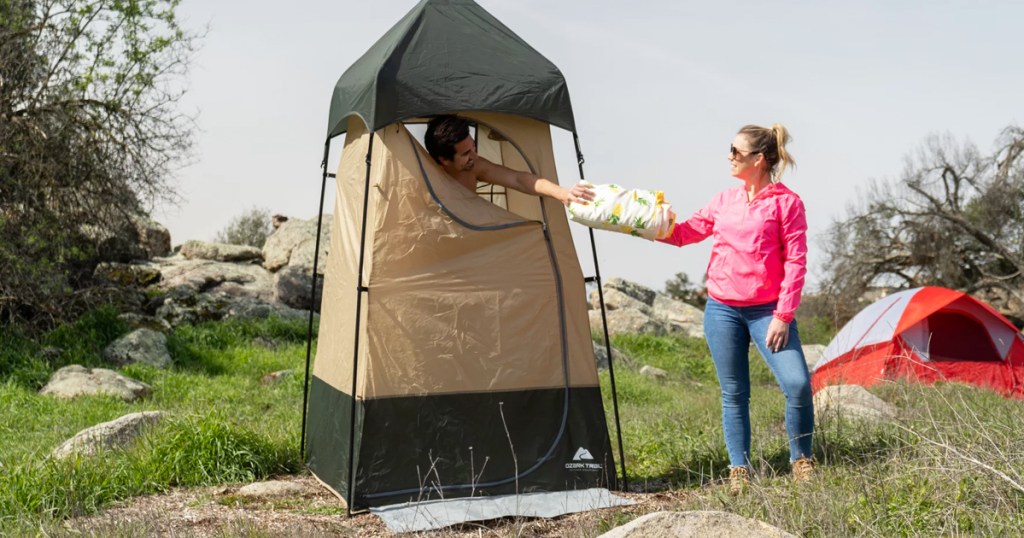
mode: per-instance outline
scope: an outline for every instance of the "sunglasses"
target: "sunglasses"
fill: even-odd
[[[744,157],[760,152],[754,151],[750,151],[745,153],[738,149],[734,145],[730,145],[730,154],[732,158],[736,158],[738,155]]]

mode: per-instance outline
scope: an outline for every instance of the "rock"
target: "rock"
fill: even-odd
[[[294,370],[289,369],[269,373],[262,376],[259,382],[262,385],[273,385],[294,374]]]
[[[165,297],[156,311],[156,317],[163,320],[172,326],[176,326],[184,324],[197,324],[209,321],[217,321],[223,319],[231,306],[232,301],[221,294],[198,293],[185,286],[173,290]]]
[[[299,267],[312,270],[314,259],[316,239],[317,220],[303,220],[294,219],[283,222],[267,240],[262,250],[264,262],[263,266],[268,270],[275,272],[286,266]],[[318,263],[322,271],[325,264],[329,242],[331,216],[324,214],[323,219],[323,224],[320,235],[320,253]]]
[[[296,319],[308,320],[309,315],[309,311],[291,308],[285,305],[268,303],[257,300],[249,299],[240,299],[229,304],[223,318],[258,319],[266,319],[272,317],[276,317],[287,320]],[[314,325],[318,324],[319,314],[314,314]]]
[[[688,512],[655,512],[640,517],[627,524],[600,535],[598,538],[701,538],[712,536],[719,538],[797,538],[792,534],[763,522],[726,512],[712,511],[692,511]]]
[[[236,262],[260,260],[262,256],[262,249],[247,245],[238,245],[190,240],[181,245],[180,254],[190,260],[199,259],[226,262]]]
[[[71,456],[85,456],[99,453],[104,450],[122,448],[130,444],[143,432],[145,427],[157,423],[165,414],[159,411],[150,411],[129,414],[108,422],[102,423],[81,431],[54,449],[50,456],[55,459],[64,459]]]
[[[157,267],[149,264],[130,264],[114,262],[105,262],[97,265],[93,274],[94,278],[122,286],[148,286],[159,281],[161,277],[161,273]]]
[[[150,386],[144,383],[124,376],[112,370],[100,368],[88,369],[78,365],[70,365],[57,370],[51,377],[46,386],[40,391],[40,395],[47,395],[63,398],[72,398],[80,396],[99,395],[111,395],[130,402],[149,395],[152,390]]]
[[[613,289],[621,292],[649,306],[653,304],[656,295],[655,291],[640,284],[629,281],[616,277],[612,277],[602,284],[607,296],[608,291]]]
[[[258,498],[290,496],[302,496],[316,494],[318,491],[304,484],[285,481],[272,481],[274,480],[249,484],[240,488],[235,494],[241,497],[254,498]]]
[[[595,355],[595,359],[598,369],[604,370],[609,368],[607,348],[603,342],[593,342]],[[612,355],[614,359],[616,367],[624,367],[632,369],[635,365],[633,359],[616,348],[612,347]]]
[[[704,314],[702,310],[692,305],[663,294],[656,294],[653,304],[653,316],[663,320],[667,323],[670,333],[680,333],[692,338],[704,338]]]
[[[123,313],[118,315],[118,319],[123,321],[129,325],[132,329],[136,329],[145,328],[164,333],[170,332],[172,328],[168,322],[162,319],[152,316],[148,316],[136,313]]]
[[[813,371],[813,368],[820,359],[826,347],[826,346],[819,344],[807,344],[802,346],[802,348],[809,371]]]
[[[649,305],[617,289],[606,287],[603,294],[606,310],[611,311],[629,308],[636,309],[648,315],[652,315],[653,311]],[[595,289],[591,294],[591,302],[592,308],[600,309],[600,297]]]
[[[667,324],[649,316],[642,311],[634,308],[625,308],[606,312],[607,323],[609,335],[646,333],[660,336],[668,333]],[[590,310],[588,313],[592,330],[599,334],[603,333],[601,310]]]
[[[172,359],[167,349],[166,337],[162,333],[143,328],[134,331],[110,344],[103,352],[104,358],[119,365],[134,363],[144,363],[160,368],[165,368],[171,364]]]
[[[664,370],[648,365],[645,365],[640,368],[639,373],[642,375],[656,379],[662,382],[668,379],[668,372]]]
[[[274,281],[275,301],[293,308],[309,310],[311,304],[310,295],[310,290],[312,283],[312,270],[294,266],[289,266],[281,269],[275,274]],[[316,295],[312,302],[315,311],[319,313],[322,298],[323,284],[323,278],[317,278]]]
[[[168,255],[171,249],[171,237],[169,231],[161,224],[151,219],[143,217],[133,219],[141,247],[146,255],[146,259],[151,259]]]
[[[168,291],[185,286],[196,292],[216,292],[221,291],[235,297],[250,297],[272,302],[274,294],[272,274],[257,264],[243,263],[220,262],[209,260],[188,260],[183,256],[164,259],[159,261],[162,280],[158,285],[160,289]]]
[[[896,417],[898,412],[895,407],[870,393],[863,387],[856,385],[831,385],[818,390],[814,395],[814,408],[817,422],[822,417],[838,417],[869,420],[874,421],[890,420]]]

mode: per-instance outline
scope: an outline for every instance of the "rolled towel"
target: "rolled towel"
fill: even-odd
[[[570,203],[566,208],[571,220],[593,228],[615,231],[651,240],[660,239],[670,235],[676,218],[670,204],[664,200],[663,192],[640,189],[627,189],[615,184],[592,185],[595,196],[594,200],[586,204]]]

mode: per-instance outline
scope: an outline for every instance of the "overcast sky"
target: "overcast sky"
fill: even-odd
[[[810,287],[822,274],[819,238],[873,180],[897,179],[905,158],[931,134],[949,133],[988,152],[1004,127],[1024,121],[1024,70],[1020,56],[1024,1],[962,1],[764,2],[477,0],[487,10],[560,68],[568,83],[589,180],[664,191],[682,219],[704,205],[716,192],[739,184],[729,173],[726,152],[735,132],[744,124],[784,124],[795,138],[790,148],[799,166],[782,180],[805,200],[810,228]],[[184,110],[198,116],[195,162],[179,171],[175,180],[184,201],[179,207],[158,207],[154,215],[170,229],[175,245],[189,239],[210,239],[234,217],[253,206],[303,219],[316,216],[321,176],[320,169],[330,96],[338,77],[417,2],[411,0],[301,1],[184,0],[178,11],[189,28],[209,27],[192,67]],[[677,248],[599,230],[597,242],[602,277],[618,276],[659,289],[678,271],[699,281],[707,264],[711,244]],[[554,128],[555,152],[561,184],[578,180],[571,134]],[[594,274],[585,228],[572,223],[584,274]]]

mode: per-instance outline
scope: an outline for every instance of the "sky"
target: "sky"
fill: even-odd
[[[946,134],[990,152],[1004,127],[1024,123],[1024,71],[1020,58],[1024,1],[743,1],[477,0],[479,4],[561,69],[568,83],[588,181],[662,191],[682,219],[704,206],[716,192],[740,185],[728,172],[728,146],[742,125],[782,123],[794,137],[789,148],[798,166],[782,180],[806,202],[809,230],[808,290],[813,290],[825,272],[821,243],[830,224],[843,218],[875,181],[897,181],[908,157],[931,135]],[[172,179],[182,202],[155,208],[154,216],[170,230],[174,245],[190,239],[210,240],[234,218],[249,209],[262,208],[295,218],[316,218],[329,104],[334,85],[343,72],[417,3],[413,0],[295,1],[288,5],[264,0],[184,0],[177,11],[186,28],[206,31],[191,66],[182,111],[196,116],[196,152]],[[595,231],[601,278],[620,277],[660,290],[677,272],[699,282],[709,261],[710,242],[679,248],[605,231]],[[579,179],[571,133],[552,128],[559,181],[568,185]],[[584,275],[595,274],[587,228],[571,223]],[[335,170],[343,139],[336,138],[328,167]]]

